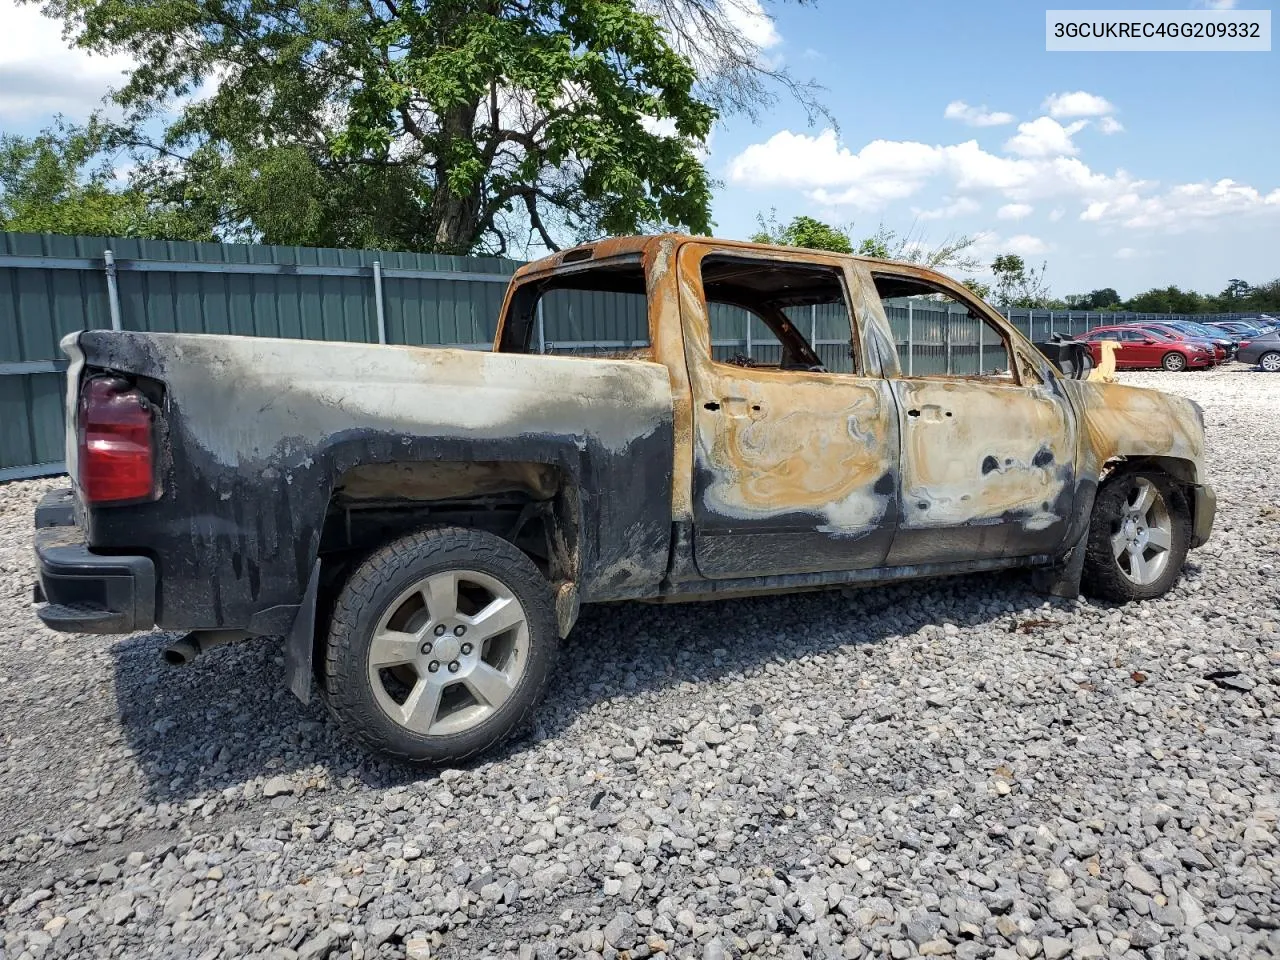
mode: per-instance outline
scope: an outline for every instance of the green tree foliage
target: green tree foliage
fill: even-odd
[[[698,233],[709,230],[710,185],[698,152],[717,114],[711,96],[727,101],[735,73],[701,98],[698,75],[654,16],[628,0],[260,0],[51,0],[46,9],[64,22],[79,45],[99,52],[126,51],[139,63],[116,96],[135,132],[128,140],[137,161],[136,187],[164,205],[180,205],[228,239],[344,246],[377,246],[459,253],[508,250],[509,239],[522,235],[553,249],[566,240],[672,224]]]
[[[1039,309],[1056,308],[1061,302],[1052,299],[1046,277],[1047,263],[1042,263],[1039,269],[1029,268],[1021,256],[1010,253],[997,255],[990,267],[994,280],[992,291],[995,303],[1003,308],[1016,307]]]
[[[753,242],[768,243],[842,253],[856,253],[860,256],[907,261],[938,269],[972,270],[978,263],[968,252],[976,242],[976,238],[966,236],[948,237],[940,244],[932,246],[910,234],[903,235],[880,224],[874,234],[864,238],[855,245],[851,237],[852,225],[841,227],[829,224],[806,215],[798,215],[783,225],[774,209],[767,215],[757,214],[758,229],[750,238]]]
[[[779,222],[775,210],[767,217],[762,214],[756,215],[759,228],[751,237],[752,242],[774,244],[849,254],[853,253],[853,245],[847,230],[833,226],[806,215],[798,215],[784,225]]]
[[[50,129],[34,138],[0,134],[0,230],[168,239],[212,239],[207,226],[192,222],[175,210],[151,202],[140,190],[121,184],[111,165],[110,128],[96,119],[81,127],[59,121]]]
[[[1131,298],[1124,303],[1124,308],[1131,311],[1161,313],[1201,313],[1216,312],[1216,308],[1210,299],[1194,291],[1184,291],[1175,285],[1169,287],[1152,289]]]

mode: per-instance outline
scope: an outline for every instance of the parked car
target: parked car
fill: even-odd
[[[1222,348],[1224,352],[1224,359],[1228,360],[1233,358],[1238,348],[1238,337],[1221,330],[1196,322],[1173,319],[1157,321],[1135,321],[1132,325],[1149,330],[1173,330],[1193,339],[1210,342]]]
[[[1247,346],[1242,347],[1237,357],[1240,361],[1257,365],[1263,370],[1269,372],[1280,372],[1280,331],[1273,331],[1251,341]]]
[[[1252,339],[1269,331],[1268,327],[1248,321],[1238,320],[1234,321],[1210,321],[1205,324],[1223,331],[1234,338],[1238,338],[1242,342]]]
[[[305,701],[317,679],[333,716],[362,743],[395,758],[422,763],[461,761],[486,751],[523,724],[554,676],[553,662],[583,603],[721,598],[1011,568],[1036,568],[1043,590],[1123,601],[1160,597],[1178,580],[1187,551],[1209,538],[1216,500],[1205,478],[1203,411],[1187,398],[1125,385],[1067,379],[1013,326],[959,282],[912,264],[672,234],[596,241],[520,267],[505,296],[492,351],[90,329],[68,336],[67,457],[74,488],[51,494],[35,512],[41,620],[68,632],[191,631],[164,651],[178,664],[209,647],[254,636],[283,636],[286,683]],[[568,291],[647,298],[645,335],[628,358],[537,354],[542,300]],[[945,297],[966,309],[980,331],[962,373],[903,375],[884,299]],[[713,350],[709,316],[726,304],[749,312],[777,341],[768,361],[723,362]],[[786,310],[827,304],[850,324],[847,348],[819,354]]]
[[[1096,328],[1076,339],[1088,343],[1095,365],[1102,363],[1101,343],[1105,340],[1117,341],[1119,345],[1115,353],[1116,369],[1162,368],[1174,372],[1213,366],[1217,361],[1215,347],[1201,341],[1194,341],[1173,332],[1160,333],[1123,325]]]
[[[1151,323],[1132,327],[1148,334],[1166,336],[1191,342],[1208,344],[1214,350],[1214,363],[1224,363],[1232,359],[1236,350],[1235,341],[1210,334],[1204,334],[1167,323]]]

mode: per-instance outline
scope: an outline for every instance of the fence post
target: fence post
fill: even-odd
[[[1054,313],[1051,309],[1049,312],[1048,325],[1048,340],[1052,342],[1054,334]]]
[[[908,372],[908,377],[913,375],[914,344],[913,331],[913,302],[909,298],[907,306],[908,311],[907,336],[908,356],[907,360]]]
[[[108,290],[109,310],[112,330],[118,331],[122,329],[122,325],[116,271],[116,265],[113,251],[107,248],[104,252],[104,263]]]
[[[376,260],[372,263],[375,300],[375,305],[378,339],[378,344],[387,344],[386,322],[384,308],[382,273],[380,261]]]
[[[817,327],[816,304],[811,304],[811,334],[810,343],[815,352],[817,352]]]
[[[984,332],[985,322],[979,317],[978,324],[978,371],[979,375],[983,375],[984,367]]]
[[[546,354],[546,344],[543,305],[541,297],[537,303],[536,312],[536,318],[539,349],[539,354]]]
[[[745,342],[746,356],[749,360],[752,359],[752,333],[751,329],[752,315],[744,310],[746,327],[745,332]]]
[[[946,317],[943,330],[945,344],[946,366],[945,371],[947,375],[951,375],[953,371],[952,350],[951,314],[950,306],[948,306],[945,317]]]

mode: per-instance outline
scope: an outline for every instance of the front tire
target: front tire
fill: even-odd
[[[1164,355],[1162,362],[1163,369],[1169,372],[1181,372],[1187,368],[1187,359],[1180,353],[1172,351]]]
[[[330,623],[324,668],[325,703],[344,731],[373,751],[411,763],[427,765],[462,762],[499,744],[523,724],[542,697],[559,641],[549,584],[529,558],[507,541],[481,531],[448,526],[417,532],[386,544],[356,569],[339,594]]]
[[[1263,354],[1259,359],[1259,365],[1260,369],[1266,372],[1280,372],[1280,352],[1274,351],[1270,351]]]
[[[1164,474],[1153,471],[1136,471],[1116,475],[1108,479],[1099,490],[1095,499],[1082,578],[1083,591],[1090,596],[1121,602],[1149,599],[1163,595],[1177,582],[1190,545],[1191,521],[1189,504],[1183,492]]]

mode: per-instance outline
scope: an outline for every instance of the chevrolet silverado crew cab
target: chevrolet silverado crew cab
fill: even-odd
[[[1161,596],[1177,581],[1188,550],[1209,538],[1216,500],[1204,477],[1204,418],[1193,402],[1147,389],[1065,378],[1033,344],[960,283],[910,264],[684,236],[604,239],[523,266],[508,288],[492,351],[98,330],[69,335],[67,462],[73,489],[53,494],[36,511],[40,617],[52,629],[77,632],[185,631],[164,653],[175,663],[217,644],[252,636],[283,637],[287,684],[306,701],[314,678],[338,723],[370,748],[417,763],[455,762],[491,747],[520,725],[542,696],[558,646],[587,602],[720,598],[1014,568],[1037,568],[1043,590],[1123,601]],[[585,291],[634,310],[641,336],[572,357],[540,350],[539,307]],[[898,352],[885,307],[913,303],[917,317],[944,300],[973,328],[947,341],[950,373],[911,373]],[[754,353],[735,356],[711,338],[712,319],[726,311],[749,317],[758,337]],[[811,343],[815,311],[837,319],[839,347]]]

